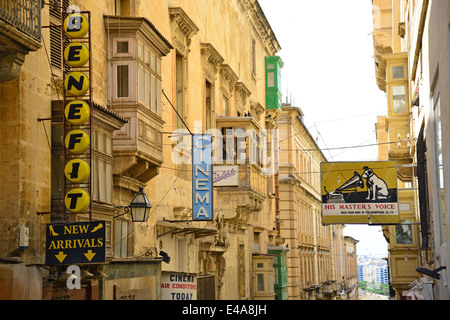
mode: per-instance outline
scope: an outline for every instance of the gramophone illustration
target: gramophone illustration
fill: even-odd
[[[347,190],[354,189],[354,191],[345,194],[349,199],[351,195],[353,202],[364,195],[365,198],[361,199],[356,202],[363,202],[369,200],[373,201],[384,200],[389,200],[389,190],[387,185],[385,181],[375,174],[373,169],[366,166],[362,167],[364,171],[361,176],[357,171],[354,171],[353,177],[348,180],[334,191],[330,192],[326,191],[326,185],[324,188],[326,193],[326,197],[327,203],[339,203],[346,202],[344,198],[344,193],[341,191]],[[363,178],[366,179],[367,192],[360,196],[358,194],[357,187],[364,188],[364,183]]]
[[[326,194],[327,203],[343,203],[345,202],[344,198],[344,194],[341,192],[345,190],[354,189],[355,194],[357,191],[357,187],[363,188],[364,187],[364,183],[362,179],[360,174],[356,171],[354,171],[354,173],[353,177],[348,180],[342,185],[334,191],[328,192],[326,189],[326,185],[324,188],[327,195]]]

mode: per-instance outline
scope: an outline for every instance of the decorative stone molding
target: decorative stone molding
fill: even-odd
[[[201,52],[203,60],[203,65],[204,69],[207,79],[211,82],[215,82],[215,76],[217,73],[221,64],[223,63],[224,59],[213,46],[209,43],[201,43]]]
[[[252,214],[261,211],[263,207],[264,198],[251,191],[239,191],[238,194],[233,192],[229,194],[229,197],[234,199],[230,209],[224,211],[224,216],[223,218],[228,230],[234,233],[241,229],[246,229],[248,223]],[[222,194],[226,197],[228,195]]]
[[[0,50],[0,81],[6,81],[14,79],[19,75],[21,67],[25,60],[25,54],[14,50]]]
[[[173,213],[175,218],[180,219],[187,219],[192,216],[192,208],[181,206],[174,206],[173,209]]]
[[[216,74],[220,65],[223,63],[224,59],[214,47],[212,44],[208,43],[201,43],[200,48],[201,46],[201,52],[204,57],[205,57],[205,65],[210,65],[212,70],[214,70],[214,74]]]
[[[246,87],[244,83],[240,81],[235,83],[235,89],[241,96],[245,101],[251,94],[250,90]]]
[[[267,130],[274,129],[277,127],[279,116],[280,118],[281,112],[277,109],[266,109],[266,115],[265,119],[266,127]]]
[[[189,17],[181,7],[173,7],[169,8],[169,12],[170,18],[172,22],[174,44],[184,55],[188,54],[186,50],[189,46],[191,42],[192,37],[200,30],[195,24]]]
[[[235,95],[235,102],[237,107],[237,111],[243,114],[244,112],[248,97],[252,94],[251,93],[247,87],[245,86],[243,82],[239,81],[237,82],[236,82],[234,86],[236,94]]]
[[[275,55],[281,48],[271,27],[264,13],[259,4],[257,0],[235,0],[248,21],[253,27],[257,36],[262,42],[264,45],[265,50],[269,56]]]
[[[281,184],[285,184],[300,187],[301,185],[301,181],[298,179],[290,175],[288,177],[284,177],[279,179],[279,183]]]
[[[250,111],[252,116],[259,122],[259,120],[260,116],[264,113],[265,109],[259,102],[255,101],[251,101],[250,104]]]
[[[239,78],[238,76],[232,69],[228,64],[222,64],[219,68],[220,79],[222,87],[229,93],[231,93],[232,92],[235,85]]]

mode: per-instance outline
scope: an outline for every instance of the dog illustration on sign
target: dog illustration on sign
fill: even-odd
[[[361,202],[365,202],[356,199],[358,198],[363,198],[365,195],[358,196],[357,188],[364,188],[364,179],[366,179],[367,191],[367,196],[365,200],[375,201],[382,200],[386,200],[390,199],[389,190],[385,181],[375,174],[373,169],[367,166],[363,166],[363,172],[361,175],[356,171],[354,171],[354,175],[348,180],[334,191],[328,192],[325,185],[326,198],[325,202],[330,203],[340,203],[352,201]],[[347,192],[352,189],[354,191]]]
[[[388,199],[389,195],[388,188],[386,182],[377,176],[371,168],[364,166],[364,171],[361,177],[367,180],[366,184],[367,186],[367,190],[368,194],[366,200],[371,200]]]

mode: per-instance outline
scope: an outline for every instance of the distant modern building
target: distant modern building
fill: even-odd
[[[374,270],[375,276],[375,283],[385,283],[385,284],[389,283],[389,279],[387,262],[385,260],[381,260],[378,265],[376,265]]]
[[[363,276],[364,272],[363,274],[364,266],[362,264],[358,263],[357,267],[358,273],[358,281],[364,281]]]
[[[385,260],[380,259],[368,256],[363,256],[358,258],[358,281],[366,281],[374,283],[389,283],[389,275],[387,263]]]

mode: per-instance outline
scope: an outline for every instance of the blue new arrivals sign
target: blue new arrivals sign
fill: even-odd
[[[193,135],[192,163],[193,177],[193,187],[192,185],[193,193],[192,197],[193,201],[193,220],[213,220],[213,183],[212,160],[212,136],[200,134],[201,135]]]
[[[47,224],[46,239],[46,265],[59,265],[74,264],[97,263],[105,262],[105,232],[106,226],[105,221],[93,221],[91,222],[63,223],[61,224]]]

